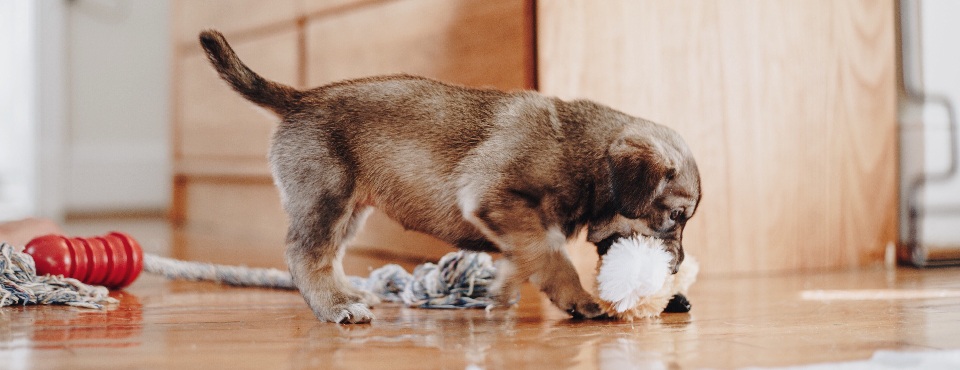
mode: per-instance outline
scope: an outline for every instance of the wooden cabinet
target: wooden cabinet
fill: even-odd
[[[177,229],[174,250],[178,257],[228,263],[283,267],[283,248],[286,223],[269,171],[265,156],[276,121],[229,89],[209,66],[195,38],[202,29],[213,28],[223,31],[241,58],[253,69],[269,79],[300,87],[311,87],[347,78],[405,72],[472,86],[492,86],[504,89],[530,89],[534,87],[533,4],[528,0],[477,1],[473,0],[293,0],[271,1],[249,0],[179,0],[174,2],[173,23],[174,74],[173,89],[175,174],[173,216]],[[432,237],[408,231],[379,213],[373,213],[349,250],[355,254],[384,253],[408,260],[433,260],[452,249]]]

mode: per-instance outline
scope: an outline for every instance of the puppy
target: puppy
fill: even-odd
[[[199,35],[202,46],[219,75],[245,98],[277,114],[281,119],[268,154],[272,172],[291,225],[286,238],[288,267],[304,299],[320,320],[342,323],[365,323],[375,318],[368,306],[379,302],[375,296],[351,287],[341,267],[345,247],[374,206],[408,229],[424,232],[466,250],[501,252],[503,257],[493,289],[497,301],[506,306],[523,281],[532,280],[557,306],[575,316],[591,318],[602,316],[601,308],[583,288],[563,246],[585,228],[601,254],[614,238],[638,232],[667,240],[675,271],[684,258],[681,238],[684,224],[693,214],[700,200],[700,180],[696,163],[684,141],[670,129],[585,100],[567,102],[528,91],[510,92],[460,87],[409,75],[380,76],[339,82],[304,91],[264,79],[243,64],[219,32],[207,30]]]

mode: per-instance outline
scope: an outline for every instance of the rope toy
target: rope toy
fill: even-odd
[[[132,283],[142,271],[163,276],[171,280],[212,281],[234,286],[259,287],[296,290],[289,272],[268,268],[253,268],[184,261],[144,253],[135,239],[123,233],[113,232],[106,235],[87,238],[69,238],[57,235],[46,235],[31,240],[21,253],[7,243],[0,244],[0,282],[3,288],[0,298],[0,306],[36,304],[60,304],[99,309],[119,302],[109,296],[108,289],[120,289]],[[371,272],[368,278],[350,276],[350,280],[357,288],[373,292],[383,300],[423,308],[474,308],[491,306],[494,302],[487,295],[489,285],[493,282],[496,270],[489,254],[458,251],[446,254],[437,264],[427,263],[417,266],[412,275],[396,264],[386,265]]]
[[[119,302],[109,296],[109,289],[119,289],[129,285],[144,271],[174,280],[211,281],[229,285],[296,290],[288,272],[275,269],[242,267],[183,261],[143,253],[138,243],[131,237],[123,233],[113,232],[106,235],[88,238],[69,238],[57,235],[46,235],[31,240],[21,253],[11,245],[0,242],[0,306],[38,304],[58,304],[99,309]],[[669,275],[669,254],[664,260],[662,243],[653,238],[635,237],[616,241],[598,266],[598,285],[603,306],[611,316],[629,320],[658,316],[665,308],[669,312],[686,312],[690,308],[683,295],[697,274],[694,261],[691,278],[676,278],[684,272],[684,268],[676,275]],[[443,256],[437,264],[425,263],[417,266],[412,274],[395,264],[389,264],[372,271],[367,278],[352,276],[348,278],[357,288],[374,293],[383,301],[398,302],[411,307],[446,309],[457,308],[489,308],[495,303],[487,294],[495,276],[495,267],[490,255],[482,252],[455,251]],[[668,302],[677,306],[671,311]]]

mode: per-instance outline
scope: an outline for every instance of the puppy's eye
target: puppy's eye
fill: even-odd
[[[674,209],[670,214],[670,219],[674,221],[678,221],[682,216],[683,214],[682,210],[678,209]]]

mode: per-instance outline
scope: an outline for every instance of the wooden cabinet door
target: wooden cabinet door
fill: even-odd
[[[705,273],[734,273],[834,268],[880,262],[886,245],[894,242],[896,234],[896,74],[894,1],[844,0],[776,1],[724,0],[679,2],[667,0],[547,1],[537,2],[539,87],[544,93],[567,98],[589,98],[674,128],[684,136],[696,156],[703,178],[703,199],[696,216],[685,229],[685,250],[699,257]]]

